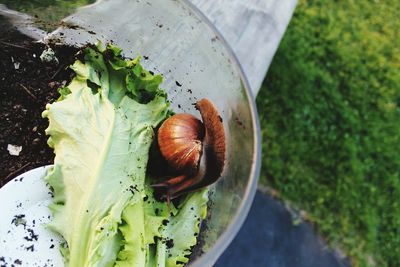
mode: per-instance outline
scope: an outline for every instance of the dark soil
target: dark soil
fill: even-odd
[[[0,187],[17,175],[35,167],[52,164],[54,157],[52,150],[47,145],[47,138],[44,132],[48,125],[47,121],[40,116],[47,103],[52,102],[59,97],[57,89],[62,83],[68,82],[71,78],[72,72],[67,67],[73,62],[77,48],[61,46],[52,47],[60,63],[43,63],[40,59],[41,52],[46,49],[46,45],[39,43],[20,33],[0,16],[0,115],[1,119],[0,130]],[[22,146],[22,150],[18,156],[11,156],[7,149],[8,144]]]

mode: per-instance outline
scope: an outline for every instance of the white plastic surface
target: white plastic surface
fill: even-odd
[[[47,206],[51,201],[51,191],[46,185],[43,179],[46,173],[47,167],[40,167],[22,174],[15,178],[0,189],[0,266],[63,266],[63,259],[59,251],[59,247],[63,239],[45,227],[51,218],[51,214]]]

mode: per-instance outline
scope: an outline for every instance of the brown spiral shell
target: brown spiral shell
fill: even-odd
[[[198,171],[199,164],[203,149],[203,141],[205,130],[202,122],[192,115],[184,113],[176,114],[165,120],[159,129],[158,134],[158,140],[160,151],[163,156],[171,167],[177,171],[189,175],[194,174]]]

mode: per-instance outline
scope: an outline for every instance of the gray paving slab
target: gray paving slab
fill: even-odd
[[[346,267],[351,265],[345,260],[340,258],[338,254],[328,248],[321,238],[315,231],[312,225],[305,222],[295,225],[291,215],[281,202],[273,198],[258,191],[254,202],[248,217],[239,233],[231,244],[215,265],[215,267],[228,267],[232,266],[257,267],[263,266],[270,267]]]

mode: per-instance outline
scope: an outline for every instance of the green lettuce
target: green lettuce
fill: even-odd
[[[126,60],[121,56],[122,50],[109,44],[104,48],[101,44],[84,49],[79,59],[71,67],[77,74],[68,85],[59,90],[60,96],[59,100],[46,106],[43,116],[49,120],[49,126],[46,131],[49,146],[53,148],[56,155],[53,166],[44,178],[54,190],[53,203],[49,206],[54,216],[48,227],[61,235],[67,243],[60,248],[65,260],[65,266],[77,267],[94,266],[127,266],[132,267],[171,266],[182,266],[188,262],[191,248],[196,244],[200,221],[205,218],[208,197],[206,189],[187,195],[177,207],[156,200],[150,187],[146,172],[150,146],[155,135],[154,130],[170,113],[166,93],[159,88],[163,78],[159,75],[154,75],[141,66],[140,59]]]

